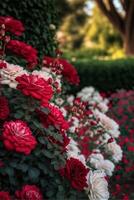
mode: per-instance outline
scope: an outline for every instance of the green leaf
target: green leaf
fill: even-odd
[[[28,173],[29,177],[31,180],[35,179],[39,179],[38,178],[40,174],[40,172],[37,168],[31,167],[30,169],[29,167]]]
[[[9,167],[6,167],[5,169],[5,173],[6,173],[10,176],[14,176],[14,172],[13,168]]]
[[[45,138],[43,137],[38,137],[38,141],[42,144],[46,144]]]
[[[36,120],[33,120],[33,123],[36,127],[37,128],[41,129],[42,127],[40,123]]]
[[[20,171],[24,172],[28,172],[27,171],[29,167],[29,165],[24,163],[20,164],[15,168],[22,170]]]
[[[48,197],[52,197],[54,194],[55,193],[54,190],[50,190],[46,192],[46,194]]]
[[[17,119],[19,119],[23,117],[24,115],[24,113],[22,112],[18,112],[16,113],[15,113],[14,117]]]
[[[46,150],[44,152],[43,150],[43,154],[47,157],[50,158],[54,158],[52,157],[54,156],[52,152]]]

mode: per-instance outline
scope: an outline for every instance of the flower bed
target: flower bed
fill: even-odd
[[[60,57],[62,52],[56,51],[56,58],[44,57],[41,62],[37,59],[38,51],[22,41],[12,40],[12,35],[21,35],[24,29],[21,22],[11,17],[1,17],[0,24],[0,82],[1,86],[0,91],[0,151],[0,198],[21,200],[25,199],[30,200],[45,200],[43,199],[58,200],[85,199],[96,200],[109,199],[108,185],[109,179],[114,170],[115,164],[119,162],[122,158],[122,152],[121,148],[117,143],[117,139],[120,133],[118,124],[106,115],[108,101],[92,88],[87,88],[78,93],[76,97],[71,97],[65,94],[66,89],[64,86],[68,84],[79,84],[79,78],[77,72],[73,66],[65,60]],[[12,54],[24,59],[24,67],[9,62],[6,55],[10,52]],[[18,24],[18,26],[14,26],[14,22]]]
[[[134,161],[133,157],[134,151],[134,129],[133,125],[134,119],[134,91],[132,90],[127,91],[125,90],[120,90],[115,93],[113,93],[110,97],[110,103],[109,116],[113,118],[120,126],[121,133],[122,133],[119,138],[119,143],[122,148],[124,153],[123,156],[122,162],[116,167],[115,175],[113,179],[116,180],[116,184],[113,188],[113,194],[116,198],[114,199],[119,198],[125,200],[130,200],[134,198],[134,192],[133,188],[134,182]]]

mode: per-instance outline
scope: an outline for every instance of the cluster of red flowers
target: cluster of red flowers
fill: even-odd
[[[91,141],[89,137],[90,136],[84,136],[79,142],[79,147],[80,145],[81,152],[85,157],[86,158],[90,157],[88,156],[93,152],[89,150],[89,145]]]
[[[15,194],[15,199],[18,200],[43,200],[43,197],[41,192],[37,186],[33,185],[24,185],[21,190],[16,191]],[[11,200],[12,198],[9,193],[10,192],[0,191],[0,199],[3,200]]]
[[[0,199],[5,200],[11,200],[11,198],[9,192],[1,191],[0,192]]]
[[[33,185],[27,185],[23,186],[23,187],[20,191],[16,191],[16,193],[15,193],[18,200],[25,200],[23,199],[28,200],[43,200],[43,198],[42,194],[40,190],[37,186]]]
[[[110,105],[109,116],[113,118],[120,126],[121,131],[122,135],[120,135],[119,139],[119,143],[122,148],[124,153],[122,161],[120,164],[116,166],[116,170],[114,180],[115,178],[117,183],[116,186],[113,190],[114,190],[113,195],[116,196],[119,194],[122,194],[122,200],[128,200],[132,198],[130,196],[133,191],[131,191],[131,185],[134,184],[134,181],[132,181],[134,177],[134,161],[133,157],[134,149],[134,130],[133,125],[134,119],[133,115],[134,111],[134,91],[130,90],[131,91],[121,90],[117,92],[110,95]]]
[[[8,50],[15,54],[16,55],[21,57],[25,59],[28,63],[28,67],[29,69],[33,69],[37,64],[38,63],[37,50],[31,46],[25,43],[18,40],[10,40],[7,45],[6,47],[7,49]]]
[[[130,90],[130,91],[121,90],[116,93],[113,93],[110,97],[111,101],[110,102],[110,106],[112,110],[110,113],[110,116],[114,118],[112,119],[115,119],[119,125],[127,130],[129,130],[133,128],[133,124],[134,120],[133,118],[134,106],[133,100],[134,102],[134,91]]]
[[[53,95],[53,90],[51,86],[52,85],[49,85],[48,81],[44,80],[46,79],[41,78],[36,75],[28,75],[24,74],[24,75],[17,77],[16,80],[18,82],[17,89],[21,91],[24,95],[33,97],[34,98],[41,101],[41,105],[46,106],[47,106],[49,102]]]
[[[88,169],[84,166],[82,162],[77,159],[73,158],[69,158],[71,159],[68,159],[64,168],[60,169],[60,173],[62,176],[67,178],[71,183],[72,187],[78,190],[79,191],[83,190],[84,188],[88,186],[86,181],[87,181],[86,177],[89,171],[89,169]]]
[[[31,130],[29,128],[26,123],[20,120],[15,120],[17,121],[13,121],[5,122],[3,128],[4,128],[2,136],[3,142],[7,150],[11,151],[12,150],[16,151],[17,152],[24,153],[26,155],[30,154],[31,152],[35,147],[37,143],[36,140],[32,134]]]
[[[7,66],[7,64],[1,60],[0,61],[0,69],[6,68]]]
[[[23,35],[22,34],[24,31],[24,27],[21,21],[17,20],[12,17],[5,17],[1,16],[0,19],[0,26],[4,25],[5,27],[5,31],[8,32],[9,32],[17,36]]]
[[[84,158],[88,158],[91,152],[89,149],[90,143],[90,142],[92,143],[93,142],[93,138],[91,138],[90,130],[93,129],[95,129],[97,124],[96,119],[93,119],[92,114],[93,116],[93,114],[92,110],[89,109],[87,105],[89,104],[86,102],[84,102],[81,100],[82,99],[77,97],[77,98],[74,99],[72,105],[68,105],[64,108],[68,111],[67,112],[71,114],[71,118],[69,118],[70,126],[73,126],[73,124],[76,118],[79,122],[79,124],[76,128],[75,126],[75,133],[77,134],[79,147],[81,151],[81,153],[86,157]],[[98,135],[96,135],[96,138],[94,135],[94,142],[98,139]],[[101,132],[100,133],[101,135]]]
[[[9,115],[9,107],[7,98],[4,96],[0,96],[0,120],[5,120]]]
[[[62,141],[58,141],[53,138],[55,137],[49,136],[48,138],[50,142],[57,144],[61,147],[62,147],[63,150],[66,150],[66,146],[68,145],[70,140],[66,134],[65,131],[68,130],[69,126],[68,122],[65,119],[62,113],[59,108],[54,105],[50,104],[48,105],[48,109],[46,113],[40,110],[37,110],[38,115],[40,120],[42,124],[45,128],[49,128],[49,126],[53,126],[54,127],[58,130],[59,130],[62,137]]]
[[[75,67],[68,62],[64,59],[59,58],[55,58],[47,57],[45,56],[43,60],[43,65],[44,63],[45,67],[50,67],[55,68],[57,69],[58,67],[58,71],[60,74],[60,71],[65,78],[70,84],[78,85],[80,81],[79,78],[79,77],[75,68]]]
[[[24,30],[24,27],[21,21],[15,19],[11,17],[2,17],[1,15],[0,20],[0,38],[5,44],[7,49],[18,56],[23,57],[21,58],[25,59],[28,63],[29,70],[30,69],[34,68],[37,64],[38,63],[37,50],[31,46],[23,42],[16,40],[10,40],[10,36],[6,33],[9,32],[17,36],[23,35],[22,34]],[[0,54],[3,55],[4,53],[2,49],[0,49]]]
[[[48,109],[49,111],[46,115],[44,112],[40,111],[38,111],[39,117],[41,121],[45,128],[47,128],[51,125],[53,126],[62,132],[63,131],[67,130],[69,128],[69,124],[68,123],[64,118],[62,113],[59,108],[51,104],[49,104]]]

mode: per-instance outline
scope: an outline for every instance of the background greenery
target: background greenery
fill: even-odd
[[[72,91],[75,92],[80,89],[86,86],[93,86],[99,90],[100,91],[114,91],[118,89],[124,88],[125,89],[132,89],[134,86],[134,59],[130,58],[128,59],[108,60],[88,60],[83,61],[81,60],[73,62],[73,63],[76,67],[80,76],[81,83],[79,87],[80,88],[73,88]]]
[[[122,57],[124,56],[122,39],[119,33],[115,28],[108,20],[104,14],[103,14],[95,3],[95,1],[87,0],[63,0],[61,4],[58,0],[56,0],[57,4],[56,5],[59,15],[60,24],[58,31],[58,40],[59,38],[61,48],[66,49],[68,49],[71,53],[75,50],[80,51],[85,48],[89,50],[90,52],[96,48],[103,49],[108,52],[109,56],[110,57],[115,58]],[[115,52],[116,50],[116,54],[115,56]],[[65,12],[62,11],[65,10]]]
[[[57,26],[57,17],[55,5],[55,0],[22,0],[24,1],[16,0],[5,0],[0,2],[1,15],[6,16],[11,16],[21,20],[24,24],[26,30],[24,34],[20,39],[32,45],[36,48],[38,49],[40,57],[42,54],[53,55],[54,53],[54,48],[56,44],[54,38],[55,34],[55,30],[51,27],[51,23]]]

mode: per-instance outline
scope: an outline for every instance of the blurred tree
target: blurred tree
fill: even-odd
[[[86,47],[100,47],[106,49],[110,48],[112,43],[112,46],[122,47],[122,42],[120,34],[116,30],[108,20],[102,13],[98,7],[98,6],[95,5],[92,10],[92,13],[90,17],[87,21],[85,28],[85,33],[84,44],[82,44]]]
[[[97,4],[100,9],[113,25],[119,32],[122,38],[124,45],[125,51],[127,55],[134,55],[134,0],[98,0],[94,0]],[[117,8],[117,4],[120,4],[120,7]]]
[[[61,22],[64,18],[65,17],[69,14],[70,14],[71,10],[71,7],[68,1],[66,0],[58,1],[60,0],[55,0],[56,7],[58,12],[58,16],[60,21],[61,24]]]
[[[86,0],[63,0],[61,4],[61,2],[58,3],[58,0],[57,1],[57,7],[59,11],[59,15],[61,20],[63,20],[59,29],[59,30],[58,34],[60,38],[59,40],[63,42],[62,46],[69,48],[79,48],[81,45],[83,41],[83,27],[85,24],[88,16],[85,10],[85,6]]]

